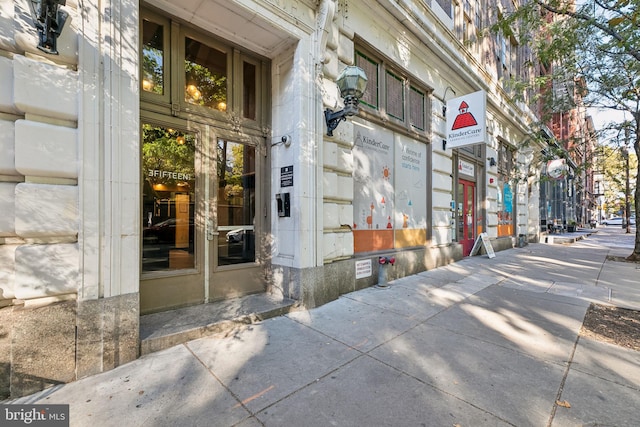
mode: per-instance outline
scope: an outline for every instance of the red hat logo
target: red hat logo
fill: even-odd
[[[468,127],[475,126],[478,124],[472,113],[468,111],[469,105],[463,100],[459,107],[459,113],[456,117],[454,121],[453,125],[451,129],[455,130]]]

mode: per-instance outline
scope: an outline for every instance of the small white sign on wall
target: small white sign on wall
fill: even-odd
[[[472,176],[472,178],[475,174],[475,167],[473,163],[468,162],[459,159],[458,164],[458,172],[465,175]]]
[[[355,262],[356,272],[356,279],[358,279],[372,276],[372,264],[371,259],[367,259],[365,260],[360,260]]]

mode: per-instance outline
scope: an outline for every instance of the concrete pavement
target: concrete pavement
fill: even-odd
[[[330,426],[577,426],[582,425],[637,426],[640,403],[640,353],[578,336],[586,310],[592,301],[640,309],[640,265],[609,260],[606,255],[629,255],[634,237],[617,228],[600,228],[596,234],[568,245],[534,244],[497,253],[493,260],[483,256],[467,258],[454,264],[391,282],[389,288],[370,288],[342,296],[338,300],[309,311],[301,311],[240,327],[224,338],[202,338],[147,355],[110,371],[19,399],[12,403],[70,404],[71,426]]]

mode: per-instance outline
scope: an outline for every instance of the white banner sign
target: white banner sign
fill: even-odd
[[[446,120],[446,130],[447,142],[446,147],[453,148],[482,143],[486,143],[486,92],[482,91],[478,91],[473,93],[452,99],[447,101]]]

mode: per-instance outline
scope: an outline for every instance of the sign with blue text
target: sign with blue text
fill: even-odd
[[[486,91],[479,91],[452,99],[447,101],[446,118],[446,148],[456,148],[486,142]]]

